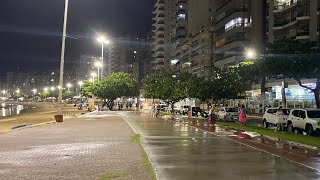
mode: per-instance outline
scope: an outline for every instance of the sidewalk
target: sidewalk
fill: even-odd
[[[87,116],[80,118],[67,120],[63,123],[46,125],[14,131],[0,135],[0,179],[103,179],[135,179],[139,180],[150,179],[150,175],[146,171],[143,166],[143,162],[140,145],[131,142],[131,138],[134,134],[131,128],[121,117],[115,116],[103,117]]]

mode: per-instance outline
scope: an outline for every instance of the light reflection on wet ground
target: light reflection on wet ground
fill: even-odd
[[[247,139],[251,136],[242,133],[238,134],[232,131],[225,131],[224,128],[207,126],[207,128],[214,128],[214,134],[209,133],[196,128],[191,127],[187,122],[178,122],[178,123],[157,119],[153,119],[147,116],[143,116],[133,113],[128,113],[124,116],[129,120],[142,136],[145,148],[156,169],[159,179],[182,179],[186,180],[201,179],[278,179],[320,179],[320,173],[313,170],[286,160],[264,152],[259,151],[242,144],[227,139],[226,137],[242,139]]]
[[[10,116],[13,115],[20,114],[22,110],[27,109],[29,108],[26,106],[13,104],[1,103],[0,109],[1,107],[0,117]]]

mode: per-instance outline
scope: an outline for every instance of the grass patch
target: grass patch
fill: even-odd
[[[320,148],[320,142],[319,137],[307,136],[299,134],[295,134],[290,132],[283,132],[285,133],[279,132],[275,132],[275,131],[271,129],[267,129],[251,125],[246,125],[242,126],[238,123],[226,122],[217,121],[217,124],[223,126],[225,126],[240,130],[246,131],[250,131],[258,133],[258,134],[270,136],[284,140],[293,142],[300,143],[316,147]]]
[[[100,180],[111,180],[116,178],[120,178],[126,176],[126,174],[124,173],[107,173],[109,174],[102,175],[100,178]]]
[[[139,144],[140,142],[141,135],[139,134],[135,134],[135,135],[131,137],[131,142],[134,143]]]
[[[140,141],[141,135],[139,134],[135,134],[135,135],[131,137],[131,142],[138,144],[140,144],[141,150],[142,155],[141,153],[141,155],[143,159],[143,164],[145,169],[146,169],[150,176],[152,180],[157,180],[156,176],[153,169],[151,162],[150,162],[147,154],[143,147],[141,146]]]
[[[175,114],[171,113],[161,111],[160,114],[163,115],[173,115]]]

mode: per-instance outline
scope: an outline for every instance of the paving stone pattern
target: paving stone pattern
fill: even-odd
[[[115,179],[135,179],[139,180],[150,179],[149,174],[144,170],[140,145],[130,142],[130,138],[135,134],[126,122],[121,117],[109,117],[97,118],[88,116],[84,118],[70,119],[63,123],[42,126],[13,131],[5,134],[0,134],[0,179],[34,179],[38,180],[43,179],[99,179],[104,175],[109,178],[113,173]]]

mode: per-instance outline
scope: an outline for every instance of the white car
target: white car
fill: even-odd
[[[277,118],[276,113],[278,109],[279,108],[268,108],[265,112],[263,116],[263,126],[264,128],[268,128],[271,125],[276,126],[276,122],[278,121],[278,116]],[[290,110],[292,109],[287,108],[283,108],[284,118],[285,122],[286,122],[284,126],[285,128],[287,125],[287,120],[290,113]]]
[[[300,130],[305,131],[308,135],[312,135],[316,133],[319,134],[320,132],[320,109],[292,109],[288,118],[288,131],[292,131],[293,132],[296,130]]]
[[[220,109],[216,112],[215,113],[217,116],[219,120],[231,121],[235,121],[238,120],[239,115],[239,111],[238,108],[232,107],[221,107],[223,108],[218,108]]]

